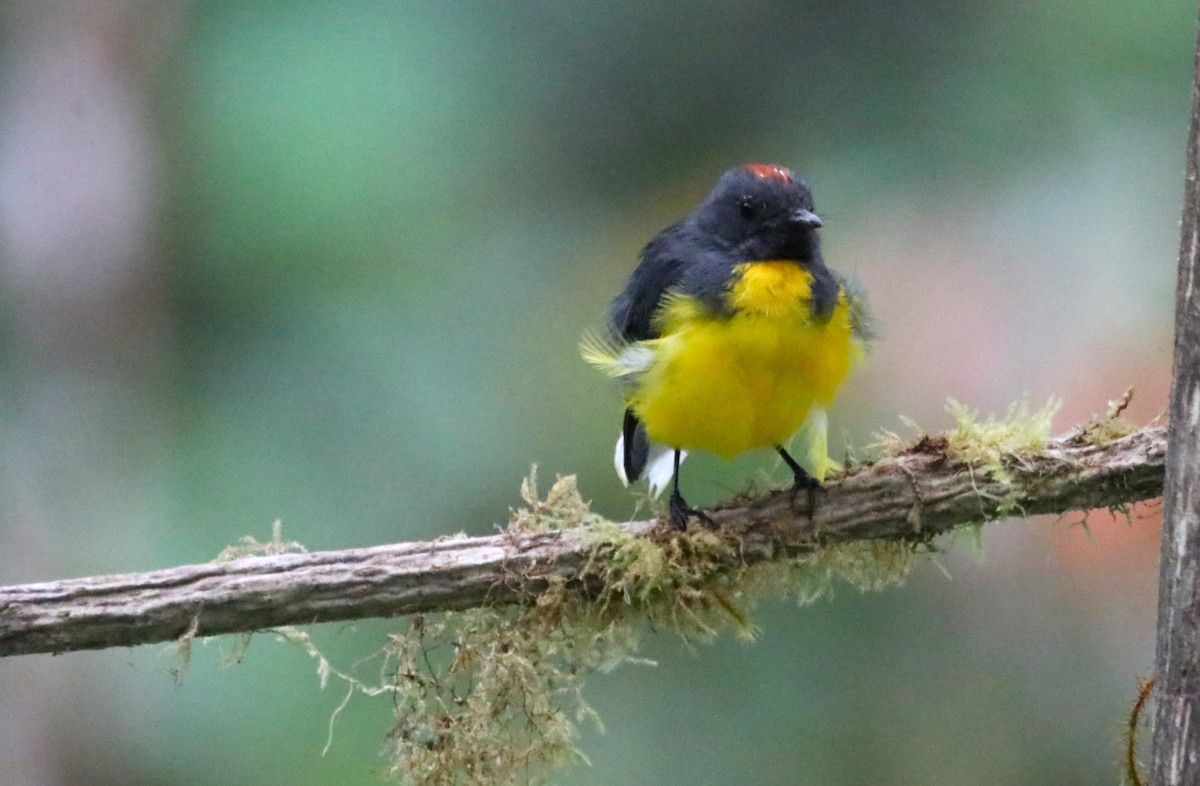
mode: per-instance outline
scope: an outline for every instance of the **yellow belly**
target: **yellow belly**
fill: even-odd
[[[662,337],[646,344],[654,349],[654,360],[630,395],[630,405],[642,420],[651,439],[677,448],[703,449],[728,458],[749,449],[782,445],[801,427],[812,407],[830,404],[848,372],[856,352],[848,306],[842,294],[829,320],[820,322],[812,317],[809,295],[810,274],[791,262],[758,262],[742,266],[740,281],[731,289],[730,303],[739,309],[732,317],[710,317],[688,298],[675,298],[668,304],[661,319]]]

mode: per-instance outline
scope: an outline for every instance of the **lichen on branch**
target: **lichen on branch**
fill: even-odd
[[[877,589],[903,580],[922,544],[893,540],[825,546],[796,557],[747,565],[739,557],[737,538],[698,527],[679,535],[663,531],[640,537],[591,513],[572,476],[558,478],[542,500],[534,473],[521,486],[526,506],[513,512],[509,530],[526,534],[588,525],[588,556],[578,575],[570,581],[532,564],[506,580],[543,587],[532,604],[415,616],[404,633],[392,636],[387,655],[394,664],[395,723],[388,735],[391,773],[419,786],[538,783],[557,767],[587,759],[577,746],[580,724],[601,722],[582,694],[587,675],[635,661],[644,632],[674,633],[687,643],[703,642],[725,631],[750,639],[757,633],[749,615],[754,598],[765,592],[790,595],[807,604],[827,593],[838,578],[863,589]]]

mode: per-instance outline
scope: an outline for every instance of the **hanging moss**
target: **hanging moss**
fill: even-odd
[[[636,661],[642,635],[648,630],[673,633],[694,644],[728,631],[748,639],[757,633],[749,615],[753,597],[765,593],[784,594],[807,604],[828,593],[839,580],[861,589],[877,589],[902,581],[911,567],[914,547],[900,542],[882,541],[824,547],[797,559],[745,567],[738,561],[736,541],[703,528],[660,537],[640,537],[593,514],[577,490],[574,476],[559,478],[542,500],[534,474],[521,485],[526,506],[514,512],[509,527],[523,533],[588,525],[589,557],[577,582],[530,572],[512,580],[549,583],[532,606],[489,608],[414,617],[406,632],[393,636],[387,652],[396,707],[395,723],[387,738],[392,773],[417,786],[539,784],[558,767],[587,759],[577,746],[580,724],[600,722],[582,694],[586,675]]]

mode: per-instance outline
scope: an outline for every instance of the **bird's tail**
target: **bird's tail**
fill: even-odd
[[[631,409],[626,409],[622,430],[617,440],[614,458],[614,463],[618,476],[625,486],[637,481],[645,472],[651,494],[655,497],[659,496],[671,482],[674,472],[674,450],[669,448],[658,449],[651,457],[651,446],[644,426]],[[680,462],[686,458],[686,451],[680,451]]]

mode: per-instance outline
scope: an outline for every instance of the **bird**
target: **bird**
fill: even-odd
[[[822,226],[808,182],[788,168],[773,164],[749,163],[726,170],[709,193],[688,215],[650,239],[623,291],[613,300],[604,330],[586,332],[579,346],[584,360],[618,382],[626,405],[613,463],[625,486],[646,474],[655,497],[670,483],[669,521],[683,531],[693,516],[712,527],[712,517],[688,504],[680,490],[680,465],[689,450],[704,450],[728,460],[750,449],[774,449],[793,474],[792,494],[808,490],[811,506],[828,472],[838,466],[827,454],[827,410],[852,368],[862,360],[875,333],[862,286],[855,279],[834,272],[823,262],[818,233]],[[803,449],[798,461],[786,447],[799,431]],[[663,446],[652,459],[651,446]]]

